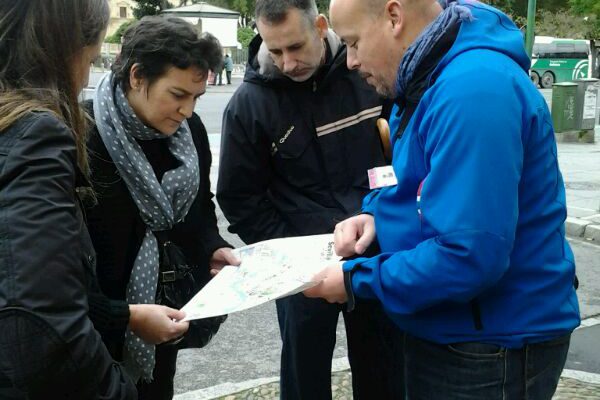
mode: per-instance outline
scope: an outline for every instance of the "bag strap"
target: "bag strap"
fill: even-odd
[[[159,283],[166,283],[173,282],[184,277],[186,275],[170,264],[168,266],[164,259],[166,255],[166,247],[171,246],[175,246],[175,244],[170,241],[168,231],[153,231],[156,238],[159,251]]]
[[[169,242],[169,231],[153,231],[154,234],[157,240],[157,242],[159,246],[159,248],[162,248],[165,243]]]

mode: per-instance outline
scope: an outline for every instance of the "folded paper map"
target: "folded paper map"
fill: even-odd
[[[312,279],[315,274],[327,266],[342,259],[335,254],[333,234],[297,237],[268,240],[233,250],[241,261],[240,267],[227,266],[181,309],[187,314],[185,320],[192,320],[227,314],[251,308],[275,299],[298,293],[319,283]]]

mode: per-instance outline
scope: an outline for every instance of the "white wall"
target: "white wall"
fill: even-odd
[[[202,32],[208,32],[214,35],[219,40],[222,47],[238,47],[237,34],[237,29],[238,23],[237,19],[213,18],[201,18]],[[197,27],[200,18],[196,17],[178,17]],[[178,16],[175,14],[169,14],[172,15]]]
[[[237,47],[237,19],[213,18],[202,18],[202,31],[212,33],[220,42],[222,47]]]

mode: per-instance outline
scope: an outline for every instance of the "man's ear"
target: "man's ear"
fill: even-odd
[[[315,22],[315,26],[322,40],[326,38],[329,27],[329,25],[327,19],[324,15],[321,14],[316,17]]]
[[[402,3],[396,0],[391,0],[386,4],[385,11],[385,16],[388,21],[390,21],[394,37],[398,37],[402,31],[404,27],[404,22],[405,10]]]

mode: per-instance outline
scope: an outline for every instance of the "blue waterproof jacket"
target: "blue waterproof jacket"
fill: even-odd
[[[525,52],[521,33],[502,12],[480,3],[464,2],[472,11],[474,18],[469,22],[462,22],[452,46],[442,57],[431,75],[424,79],[426,87],[402,136],[392,134],[393,165],[399,184],[370,193],[364,200],[362,211],[374,215],[381,252],[378,256],[344,262],[344,271],[352,271],[351,287],[357,297],[380,300],[391,318],[403,329],[415,336],[438,343],[477,341],[517,348],[525,344],[543,341],[571,332],[580,322],[578,304],[574,286],[575,272],[574,257],[565,236],[564,221],[566,217],[565,190],[557,159],[557,151],[551,119],[545,100],[528,78],[529,60]],[[400,116],[389,121],[393,134],[397,130],[402,110],[396,110]]]

